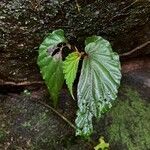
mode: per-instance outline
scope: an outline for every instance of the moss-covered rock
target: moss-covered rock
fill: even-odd
[[[150,135],[149,137],[150,131],[149,125],[150,123],[150,104],[146,101],[140,97],[139,93],[134,89],[128,86],[126,86],[120,89],[120,95],[116,103],[110,111],[100,122],[100,127],[98,124],[98,129],[96,126],[95,132],[96,134],[101,135],[105,135],[105,139],[106,138],[110,145],[110,149],[115,150],[149,150],[150,148]],[[96,133],[96,131],[98,132],[100,133]]]

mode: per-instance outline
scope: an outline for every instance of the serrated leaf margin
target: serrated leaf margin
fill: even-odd
[[[66,82],[66,83],[73,99],[75,99],[73,93],[72,87],[73,87],[74,80],[75,80],[78,68],[79,62],[80,59],[82,54],[78,52],[74,52],[72,53],[71,53],[68,55],[63,63],[63,72],[65,76],[64,75]]]
[[[92,118],[95,116],[97,118],[101,117],[101,114],[107,111],[107,109],[111,108],[112,104],[111,105],[111,100],[115,100],[116,98],[117,90],[120,84],[121,74],[120,69],[121,69],[119,60],[119,56],[114,52],[113,52],[109,42],[101,37],[99,36],[94,36],[89,38],[84,42],[87,44],[85,48],[87,55],[84,59],[83,61],[80,78],[79,79],[78,87],[77,91],[78,103],[79,110],[77,112],[77,117],[75,121],[77,126],[76,136],[77,135],[83,136],[88,138],[93,131]],[[106,69],[109,65],[113,67],[109,70],[109,71],[107,70],[100,68],[104,71],[103,72],[107,71],[108,75],[110,71],[110,73],[112,68],[112,70],[118,71],[117,72],[118,77],[115,78],[116,81],[113,83],[115,84],[114,93],[110,97],[106,96],[107,100],[106,102],[100,98],[101,102],[92,103],[92,99],[94,100],[97,95],[95,93],[91,95],[95,97],[88,97],[87,99],[91,98],[91,102],[87,103],[85,99],[84,103],[82,99],[83,95],[86,99],[86,95],[91,92],[90,85],[89,88],[87,84],[86,89],[87,90],[82,93],[81,92],[88,81],[87,77],[90,73],[91,75],[92,70],[91,69],[93,64],[97,65],[97,63],[101,63],[103,62],[98,62],[102,57],[104,62],[106,61]],[[96,58],[99,54],[99,60],[98,58],[95,62],[91,60],[91,62],[90,63],[90,59],[96,59]],[[111,60],[116,65],[115,67],[111,64]],[[95,107],[97,106],[95,105],[99,105],[99,109]],[[86,69],[89,64],[89,70]],[[97,76],[95,73],[98,79],[100,74]],[[99,82],[103,82],[101,79]],[[96,91],[97,93],[99,92],[101,91]],[[96,49],[98,49],[98,53],[97,51]],[[99,69],[97,66],[97,70]],[[116,85],[115,83],[117,81]],[[92,88],[94,88],[93,85]],[[99,111],[96,110],[98,109]]]

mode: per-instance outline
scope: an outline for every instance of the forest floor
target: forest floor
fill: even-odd
[[[98,145],[98,140],[102,135],[106,142],[110,143],[110,150],[150,150],[150,130],[149,126],[150,122],[150,102],[149,104],[150,96],[150,73],[149,69],[142,69],[124,73],[120,89],[119,90],[118,98],[114,104],[111,110],[104,115],[99,121],[93,121],[94,125],[94,132],[91,138],[92,142],[85,140],[75,136],[75,132],[73,128],[44,104],[44,103],[48,103],[50,106],[48,94],[44,87],[37,90],[29,90],[23,89],[22,91],[18,92],[0,93],[0,150],[78,150],[92,150],[97,143]],[[68,92],[64,89],[61,94],[60,101],[57,111],[59,112],[74,124],[75,115],[77,109],[76,105],[76,101],[72,100]]]

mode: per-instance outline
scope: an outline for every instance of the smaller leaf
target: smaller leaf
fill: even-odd
[[[109,149],[109,143],[107,143],[105,142],[103,137],[100,137],[99,142],[99,144],[93,148],[96,150],[104,150]]]
[[[81,57],[81,53],[77,52],[74,52],[70,54],[66,57],[66,59],[63,63],[63,70],[65,77],[66,83],[73,98],[74,99],[75,99],[73,93],[72,87],[73,87],[74,80],[75,80],[78,68],[79,61]]]

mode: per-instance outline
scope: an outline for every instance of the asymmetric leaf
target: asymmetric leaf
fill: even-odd
[[[70,54],[66,57],[66,59],[63,63],[63,71],[65,76],[66,82],[66,83],[73,98],[74,99],[75,99],[73,93],[72,87],[73,87],[74,80],[75,80],[78,67],[79,61],[81,57],[81,54],[78,52],[74,52]]]
[[[119,57],[116,53],[113,52],[109,42],[101,37],[99,36],[93,36],[95,37],[88,38],[88,39],[85,43],[87,44],[85,48],[85,51],[87,54],[84,59],[83,62],[77,90],[78,104],[79,109],[77,113],[76,124],[78,129],[76,133],[77,135],[81,135],[87,137],[92,133],[93,129],[92,123],[92,119],[93,117],[100,118],[102,114],[103,113],[107,111],[111,106],[112,105],[112,101],[116,99],[117,95],[118,88],[120,84],[121,75]]]
[[[43,78],[44,79],[49,91],[51,95],[51,97],[54,103],[54,105],[56,105],[58,100],[58,96],[63,84],[64,80],[64,78],[62,66],[63,65],[62,60],[62,48],[58,47],[58,44],[67,42],[64,36],[64,31],[60,29],[58,30],[56,30],[48,35],[41,45],[40,44],[39,51],[38,62],[37,62],[40,68],[41,73]]]

